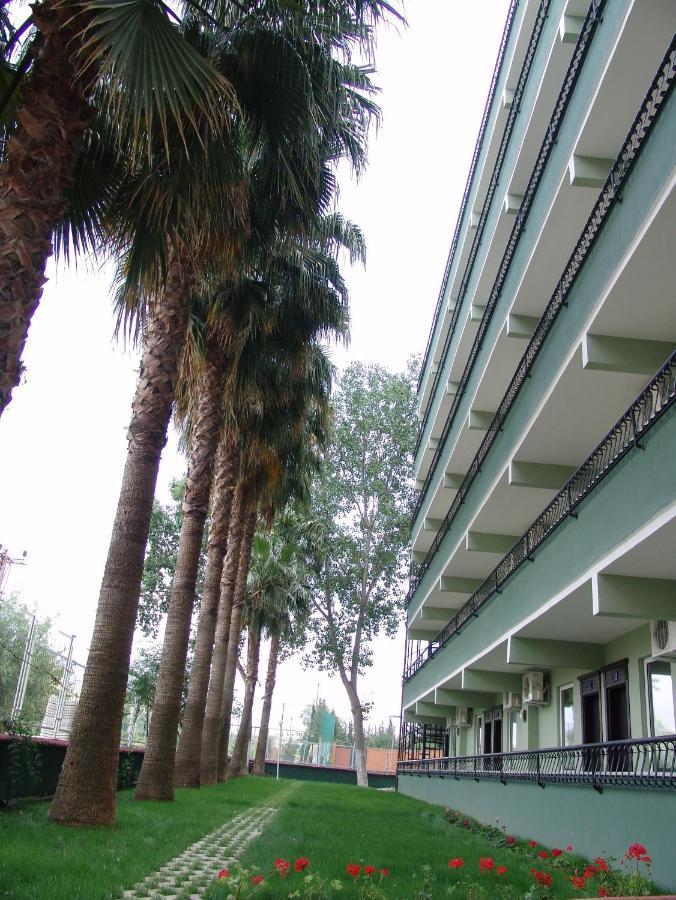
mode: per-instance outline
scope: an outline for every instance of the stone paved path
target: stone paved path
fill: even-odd
[[[250,842],[260,835],[264,827],[278,810],[269,806],[255,806],[236,816],[195,843],[155,872],[119,895],[126,900],[148,900],[158,898],[165,900],[199,900],[216,878],[219,870],[229,866],[239,859]]]

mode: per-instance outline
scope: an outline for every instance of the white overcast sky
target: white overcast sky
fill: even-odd
[[[77,268],[48,267],[49,280],[31,328],[25,355],[26,377],[0,422],[0,542],[16,557],[27,551],[26,566],[14,566],[6,590],[19,592],[26,605],[53,619],[57,629],[76,634],[75,658],[85,662],[126,452],[125,434],[135,382],[138,356],[113,342],[109,271],[92,271],[81,262]],[[364,229],[368,250],[367,267],[347,272],[351,295],[352,341],[348,350],[335,350],[334,359],[340,367],[352,360],[381,363],[394,371],[402,368],[408,356],[424,349],[508,7],[508,0],[408,0],[409,29],[383,29],[378,45],[376,82],[382,87],[383,125],[372,143],[369,170],[358,183],[342,183],[340,209]],[[346,718],[350,707],[338,678],[302,671],[296,659],[281,665],[272,718],[276,723],[285,702],[285,726],[300,724],[300,711],[320,693]],[[361,700],[373,702],[372,723],[400,713],[403,628],[398,639],[376,641],[373,667],[364,675]],[[183,476],[185,464],[173,432],[162,459],[157,496],[166,501],[170,479]]]

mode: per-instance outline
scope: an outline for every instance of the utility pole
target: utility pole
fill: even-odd
[[[279,780],[280,763],[281,747],[282,743],[283,727],[284,712],[285,704],[283,703],[281,716],[279,724],[279,732],[278,751],[277,758],[276,775],[276,779]]]
[[[53,736],[56,738],[62,722],[67,692],[72,670],[73,643],[76,635],[70,635],[60,632],[63,635],[69,639],[69,646],[64,673],[55,713]]]
[[[30,670],[32,658],[34,640],[36,629],[36,615],[32,614],[22,660],[12,707],[11,718],[12,722],[21,711],[24,701],[28,677]]]

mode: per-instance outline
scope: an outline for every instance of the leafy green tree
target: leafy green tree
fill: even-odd
[[[310,625],[311,644],[305,656],[305,663],[338,674],[347,692],[352,713],[358,785],[367,785],[364,721],[366,711],[359,697],[359,677],[372,662],[371,640],[381,632],[393,637],[399,624],[404,593],[413,497],[413,452],[416,420],[415,403],[416,360],[411,360],[405,372],[392,374],[380,366],[355,363],[346,368],[333,401],[334,422],[331,445],[326,453],[323,472],[314,489],[313,515],[322,523],[323,537],[313,581],[312,599],[313,613]]]
[[[13,702],[30,623],[31,614],[16,595],[12,594],[0,599],[0,730],[4,730],[4,724],[11,715]],[[64,667],[62,661],[52,648],[50,643],[51,623],[47,618],[37,620],[26,693],[20,716],[23,723],[29,724],[35,731],[39,730],[50,695],[57,694],[60,690]]]
[[[162,647],[154,646],[150,648],[141,648],[130,667],[127,691],[127,727],[125,737],[131,743],[134,739],[138,718],[143,715],[144,727],[144,736],[147,735],[150,715],[157,685]]]

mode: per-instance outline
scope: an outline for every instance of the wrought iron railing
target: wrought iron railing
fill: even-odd
[[[580,745],[570,747],[469,756],[436,758],[400,761],[397,766],[397,774],[461,779],[492,780],[506,784],[511,781],[533,782],[539,785],[554,784],[590,785],[598,790],[608,786],[671,789],[676,789],[676,734],[667,736]]]
[[[578,470],[573,475],[541,514],[444,628],[404,672],[405,683],[458,633],[469,619],[477,616],[479,611],[526,560],[532,560],[533,554],[558,526],[570,516],[575,516],[575,509],[633,448],[642,448],[641,440],[649,430],[676,401],[676,352],[674,352],[657,374]]]
[[[410,584],[406,600],[407,606],[423,575],[439,548],[498,434],[502,431],[505,420],[530,372],[550,330],[559,313],[568,303],[569,294],[596,240],[616,203],[621,199],[621,191],[673,88],[676,71],[676,40],[674,38],[660,66],[585,226],[492,421],[451,505],[423,561],[412,566]],[[498,299],[499,288],[494,287],[481,323],[463,378],[467,381],[485,332],[486,315],[493,310]],[[425,492],[448,433],[459,401],[458,393],[452,406],[421,497]],[[500,281],[504,258],[496,282]],[[519,224],[522,206],[515,227]]]
[[[422,412],[422,419],[414,452],[417,454],[433,401],[449,351],[465,295],[468,283],[483,236],[488,216],[502,171],[504,161],[519,110],[521,101],[548,12],[551,0],[540,0],[538,11],[517,83],[491,176],[486,196],[480,214],[461,282],[456,303],[442,350],[440,360],[427,401]],[[445,293],[450,273],[448,265],[441,290]],[[453,245],[452,252],[456,251]]]
[[[436,305],[431,329],[429,333],[418,382],[418,391],[421,386],[432,345],[437,322],[441,311],[456,250],[463,219],[468,201],[484,140],[490,112],[501,73],[506,49],[519,0],[511,0],[507,15],[499,49],[479,130],[452,241],[443,276],[442,283]]]

